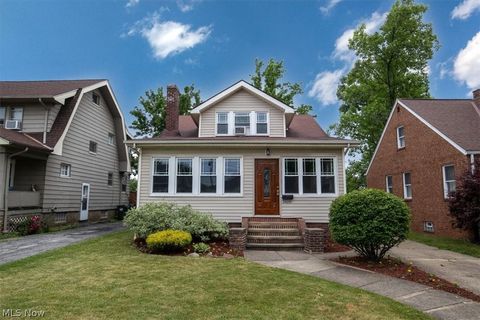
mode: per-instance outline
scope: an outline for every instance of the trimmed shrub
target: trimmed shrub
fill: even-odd
[[[184,231],[176,230],[165,230],[163,231],[157,232],[149,235],[146,239],[146,243],[148,248],[153,251],[162,252],[173,252],[180,251],[192,242],[192,237],[190,233]]]
[[[330,223],[329,228],[333,239],[340,244],[346,245],[352,248],[367,259],[377,261],[381,260],[389,249],[405,240],[409,232],[410,213],[409,208],[403,200],[391,194],[375,189],[365,189],[358,191],[354,191],[345,195],[341,196],[332,202],[330,210]]]
[[[197,243],[193,244],[194,253],[195,252],[199,254],[205,254],[209,252],[210,250],[210,246],[208,244],[201,242],[199,243]]]
[[[225,239],[228,235],[228,225],[224,222],[214,219],[211,214],[202,213],[191,208],[191,206],[179,206],[172,203],[162,202],[164,203],[149,203],[137,208],[130,209],[124,219],[124,224],[140,238],[145,238],[150,234],[158,231],[170,229],[186,231],[190,233],[195,241],[207,242],[216,239]]]

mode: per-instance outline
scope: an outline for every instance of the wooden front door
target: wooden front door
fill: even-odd
[[[279,215],[279,164],[278,159],[255,159],[255,214],[275,215]]]

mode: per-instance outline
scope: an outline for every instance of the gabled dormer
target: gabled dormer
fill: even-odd
[[[192,110],[191,114],[193,119],[198,126],[198,137],[222,137],[245,136],[276,137],[286,137],[286,130],[293,118],[295,113],[294,109],[242,80],[207,100]]]

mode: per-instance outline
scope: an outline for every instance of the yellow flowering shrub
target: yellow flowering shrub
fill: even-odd
[[[149,235],[146,240],[147,247],[151,250],[161,252],[166,252],[179,251],[184,248],[192,242],[192,237],[190,233],[185,231],[176,230],[172,230],[168,229],[163,231],[156,232]]]

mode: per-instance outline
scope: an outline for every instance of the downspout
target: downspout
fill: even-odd
[[[8,232],[8,228],[7,224],[8,220],[7,218],[8,212],[8,197],[9,187],[10,167],[11,159],[14,157],[24,153],[28,151],[29,149],[27,146],[24,150],[10,155],[7,158],[5,179],[4,204],[3,231],[4,233]]]
[[[42,100],[42,98],[39,98],[39,102],[44,106],[45,110],[44,127],[43,133],[43,137],[42,141],[45,145],[46,141],[46,139],[48,126],[49,108]]]
[[[472,154],[470,154],[470,159],[471,169],[471,173],[474,174],[475,170],[475,156],[472,152]]]

